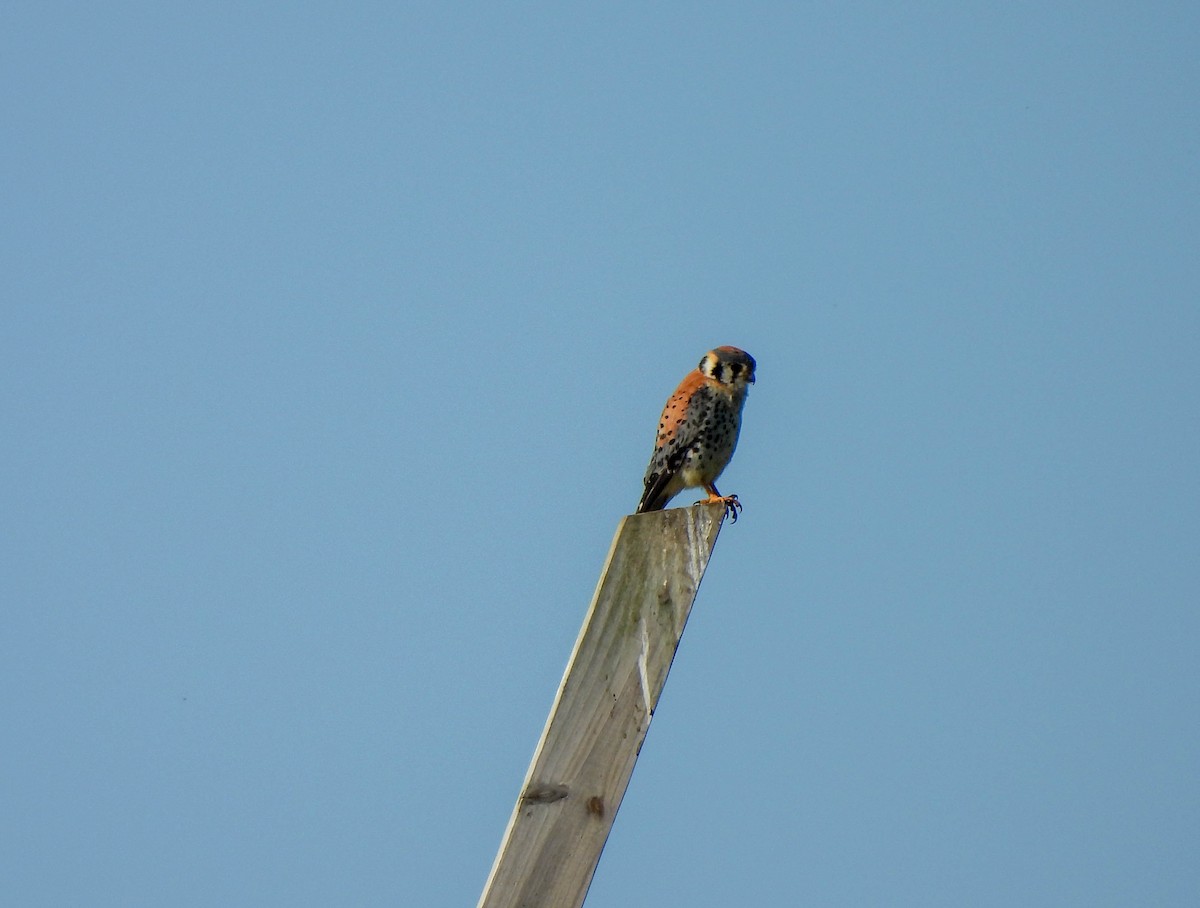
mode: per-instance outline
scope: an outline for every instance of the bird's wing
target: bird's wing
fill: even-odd
[[[667,504],[666,490],[671,481],[679,471],[691,445],[695,441],[694,437],[677,449],[668,452],[663,466],[657,470],[654,463],[646,475],[644,492],[636,512],[641,513],[646,511],[662,509]]]
[[[694,410],[703,405],[705,396],[705,377],[697,371],[689,374],[668,401],[663,412],[659,437],[662,447],[656,446],[644,479],[644,492],[637,512],[662,509],[668,501],[664,496],[668,485],[681,469],[689,452],[698,441],[700,433],[700,421],[694,418]]]

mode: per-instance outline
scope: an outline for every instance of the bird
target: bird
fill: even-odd
[[[742,506],[736,495],[722,496],[714,483],[731,460],[738,441],[742,413],[749,386],[755,382],[756,361],[748,353],[734,346],[720,346],[706,353],[695,370],[687,374],[666,403],[659,422],[654,449],[644,477],[644,491],[636,513],[661,510],[678,494],[688,488],[702,488],[709,494],[704,503],[722,502],[735,523]]]

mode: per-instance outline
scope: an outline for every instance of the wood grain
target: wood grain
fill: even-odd
[[[631,775],[723,521],[724,507],[715,503],[628,516],[620,524],[479,904],[480,908],[576,908],[582,904]]]

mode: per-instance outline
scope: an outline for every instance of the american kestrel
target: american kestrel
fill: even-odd
[[[721,496],[714,483],[729,462],[737,445],[743,408],[749,385],[755,382],[755,359],[745,352],[733,346],[721,346],[705,354],[697,369],[687,375],[667,402],[660,419],[654,450],[644,478],[644,493],[636,513],[663,509],[672,498],[687,488],[703,487],[708,494],[708,502],[722,501],[734,522],[741,507],[736,495]]]

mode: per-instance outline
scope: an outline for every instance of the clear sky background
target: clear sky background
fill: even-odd
[[[0,577],[0,889],[18,906],[463,906],[478,898],[618,520],[636,505],[662,402],[710,346],[734,343],[759,359],[739,451],[721,486],[745,501],[744,519],[724,529],[587,905],[1187,906],[1200,904],[1200,15],[1196,4],[404,3],[207,4],[14,2],[3,12],[0,395],[3,417]]]

